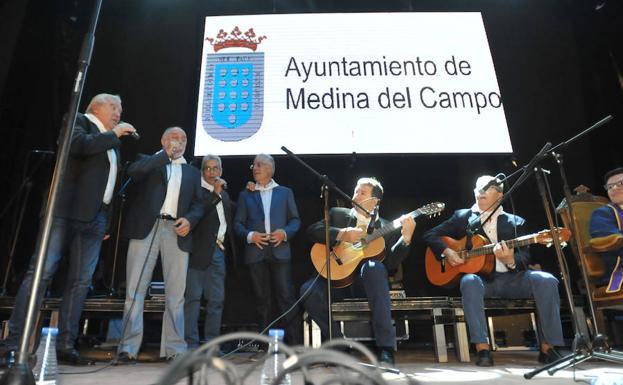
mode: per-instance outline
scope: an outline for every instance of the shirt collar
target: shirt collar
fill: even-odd
[[[489,211],[482,212],[479,207],[477,203],[476,203],[471,207],[471,211],[475,213],[479,213],[482,219],[483,217],[483,219],[491,212]],[[499,206],[496,210],[494,214],[493,213],[492,218],[494,218],[504,213],[503,207]]]
[[[86,118],[96,125],[101,133],[105,133],[108,131],[103,124],[95,115],[88,113],[84,115]]]
[[[271,180],[267,185],[263,186],[262,186],[258,183],[255,184],[254,192],[255,191],[266,191],[271,190],[276,187],[279,186],[274,180],[275,179],[271,179]]]

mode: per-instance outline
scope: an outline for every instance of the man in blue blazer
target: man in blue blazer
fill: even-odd
[[[253,175],[255,182],[250,189],[240,192],[234,224],[236,234],[246,242],[244,257],[250,271],[251,281],[256,297],[256,307],[259,318],[259,325],[262,330],[270,323],[271,285],[275,290],[276,307],[280,313],[286,312],[295,302],[291,273],[291,257],[290,242],[300,228],[301,223],[292,190],[284,186],[280,186],[272,179],[275,169],[274,159],[268,154],[260,154],[255,157],[253,164]],[[298,344],[298,312],[294,309],[285,316],[286,341],[291,344]]]
[[[494,366],[487,335],[487,326],[484,309],[484,298],[496,297],[507,298],[534,298],[539,316],[540,352],[538,359],[540,363],[549,363],[561,357],[553,347],[564,345],[560,316],[560,300],[558,290],[558,280],[548,272],[528,270],[529,254],[527,248],[511,249],[503,242],[525,234],[525,220],[521,217],[504,212],[502,206],[495,210],[488,221],[484,222],[503,195],[503,185],[493,177],[488,175],[479,177],[474,188],[475,204],[470,208],[455,211],[452,217],[427,232],[424,236],[425,241],[438,258],[443,255],[451,266],[456,266],[465,262],[456,251],[448,247],[441,237],[446,236],[456,239],[466,237],[471,238],[472,232],[486,237],[490,242],[495,244],[493,251],[495,255],[495,268],[490,277],[481,277],[475,274],[466,274],[461,278],[460,287],[465,315],[469,330],[470,342],[475,345],[477,352],[476,366]]]

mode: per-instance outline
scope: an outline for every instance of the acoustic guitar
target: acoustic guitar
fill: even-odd
[[[368,259],[372,259],[382,261],[385,256],[385,242],[383,237],[401,228],[402,227],[399,218],[380,228],[376,229],[356,243],[351,243],[344,241],[337,244],[330,253],[330,269],[332,286],[338,288],[349,286],[353,281],[356,270],[360,263]],[[311,259],[315,269],[323,278],[327,279],[326,258],[326,251],[325,244],[321,243],[315,243],[311,250]],[[414,218],[424,215],[428,216],[432,216],[441,212],[445,207],[445,203],[435,202],[421,207],[409,213]]]
[[[494,244],[487,244],[488,240],[484,236],[477,234],[472,237],[472,250],[465,250],[466,237],[458,240],[445,236],[441,238],[450,249],[457,251],[460,257],[465,260],[464,264],[453,266],[446,262],[442,267],[442,262],[436,257],[431,249],[427,248],[425,256],[425,262],[426,274],[429,281],[436,286],[449,287],[455,286],[463,273],[472,273],[486,276],[491,274],[495,268],[495,257],[493,253]],[[515,239],[504,241],[509,248],[515,248],[537,243],[549,246],[553,243],[553,237],[550,230],[543,230],[538,233],[522,236]],[[569,240],[571,233],[569,229],[565,228],[558,228],[557,231],[560,242],[563,243]]]

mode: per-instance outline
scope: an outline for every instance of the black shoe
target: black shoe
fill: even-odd
[[[82,357],[78,351],[74,348],[68,349],[57,349],[57,357],[58,363],[67,365],[78,366],[85,366],[94,365],[95,363],[94,361]]]
[[[18,351],[12,349],[0,351],[0,369],[9,368],[13,367],[17,361],[17,357]],[[27,354],[29,355],[28,359],[31,370],[36,366],[37,360],[37,356],[34,354]]]
[[[113,360],[112,364],[116,366],[117,365],[132,365],[136,364],[137,360],[136,357],[131,357],[128,352],[122,352],[117,355],[117,357]]]
[[[6,350],[4,350],[0,352],[0,368],[9,368],[13,367],[16,361],[16,354],[17,354],[16,350],[10,349]]]
[[[557,350],[556,350],[552,347],[545,352],[541,351],[540,350],[538,358],[538,362],[544,364],[549,364],[563,357],[562,356]]]
[[[493,357],[492,359],[491,351],[488,349],[484,349],[477,352],[477,359],[475,363],[475,365],[483,367],[489,367],[494,366]]]
[[[395,362],[394,357],[393,350],[392,350],[388,348],[380,348],[378,356],[379,364],[380,362],[381,366],[391,367],[395,366]]]

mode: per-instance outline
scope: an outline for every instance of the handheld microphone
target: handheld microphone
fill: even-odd
[[[137,131],[135,131],[131,133],[130,133],[129,137],[130,136],[135,140],[139,140],[140,138],[140,136]]]
[[[218,181],[220,180],[224,182],[222,185],[222,188],[226,190],[227,190],[228,186],[226,182],[227,181],[225,181],[219,177],[218,177],[214,180]]]

